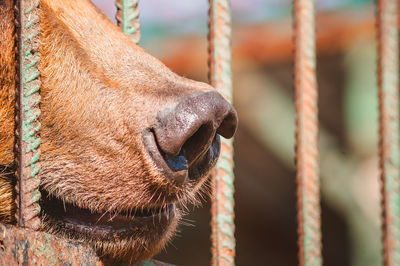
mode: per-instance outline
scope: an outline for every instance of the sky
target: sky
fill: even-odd
[[[180,24],[183,28],[198,21],[202,21],[207,18],[208,1],[204,0],[144,0],[139,1],[140,13],[140,18],[143,24]],[[291,14],[291,0],[232,0],[231,3],[233,15],[233,19],[239,23],[252,23],[289,15]],[[331,10],[356,5],[372,3],[374,1],[368,0],[316,0],[316,5],[318,10]],[[108,0],[91,0],[97,5],[112,19],[115,13],[114,1]]]
[[[166,36],[189,35],[207,34],[208,12],[208,0],[139,0],[140,19],[142,35],[141,44],[151,43],[156,39]],[[292,14],[292,0],[231,0],[232,14],[233,24],[259,24],[278,19],[288,17]],[[317,11],[336,10],[349,7],[370,4],[374,0],[316,0],[316,5]],[[115,17],[116,8],[113,0],[92,0],[109,18],[115,22]]]

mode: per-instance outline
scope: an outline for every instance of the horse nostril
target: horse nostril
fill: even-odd
[[[190,137],[186,140],[181,149],[181,153],[183,152],[187,159],[189,166],[205,153],[208,149],[212,142],[215,135],[215,130],[208,124],[204,124]]]
[[[236,111],[233,108],[233,111],[228,113],[224,118],[217,130],[217,133],[228,139],[232,137],[235,133],[237,128],[237,124],[238,120]]]
[[[212,91],[189,97],[187,97],[172,110],[159,113],[157,117],[158,125],[154,129],[155,136],[162,152],[169,156],[185,156],[189,166],[205,153],[209,148],[212,143],[216,133],[228,138],[232,137],[236,131],[238,118],[235,110],[218,92]]]

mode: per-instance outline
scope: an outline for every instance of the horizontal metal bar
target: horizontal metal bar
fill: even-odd
[[[98,256],[93,248],[81,242],[70,240],[62,239],[53,235],[45,233],[3,224],[0,223],[0,265],[94,265],[101,265],[110,264],[105,262]],[[134,265],[142,266],[171,266],[173,265],[154,260],[148,260]]]

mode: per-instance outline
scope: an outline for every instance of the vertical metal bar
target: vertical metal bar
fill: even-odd
[[[139,10],[138,6],[139,0],[116,0],[117,13],[116,14],[117,25],[121,27],[122,31],[128,35],[136,44],[139,43],[141,35],[140,34]]]
[[[377,7],[378,54],[378,78],[379,94],[380,152],[380,158],[382,201],[383,225],[384,265],[400,265],[400,189],[399,184],[400,180],[399,173],[399,94],[399,56],[397,20],[398,18],[398,0],[377,0]]]
[[[39,132],[41,124],[39,120],[40,110],[39,106],[40,100],[40,74],[38,68],[40,58],[39,53],[40,29],[40,12],[39,10],[40,0],[18,0],[16,3],[16,20],[18,24],[16,43],[17,41],[16,54],[17,65],[16,108],[17,112],[16,119],[16,148],[17,154],[16,158],[17,170],[16,174],[17,178],[17,183],[16,187],[17,195],[17,206],[16,219],[19,226],[24,227],[31,228],[35,230],[39,229],[40,223],[39,214],[40,210],[40,206],[38,202],[41,196],[39,190],[40,180],[38,174],[40,167],[39,159],[40,153],[39,145],[41,140],[39,136]]]
[[[300,265],[322,265],[320,220],[321,216],[320,205],[318,146],[318,108],[317,104],[318,96],[316,77],[315,26],[314,1],[306,0],[294,0],[294,40],[295,48],[294,59],[295,61],[294,66],[296,122],[296,150],[297,186],[298,228],[299,260]]]
[[[221,137],[221,154],[216,167],[216,174],[212,182],[212,219],[211,223],[212,229],[212,265],[234,265],[235,252],[234,223],[234,200],[233,195],[234,191],[233,154],[233,141],[225,139]],[[230,47],[231,33],[230,0],[209,0],[209,78],[210,82],[228,101],[232,102],[231,58],[231,51]]]

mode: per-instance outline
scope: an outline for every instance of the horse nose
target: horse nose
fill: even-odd
[[[189,166],[208,150],[214,138],[216,133],[226,138],[231,138],[234,134],[237,128],[238,119],[236,111],[231,104],[226,101],[218,92],[212,91],[201,94],[187,97],[172,110],[168,112],[162,112],[157,116],[158,126],[154,128],[155,137],[161,150],[166,154],[172,156],[176,156],[181,153],[183,148]]]

